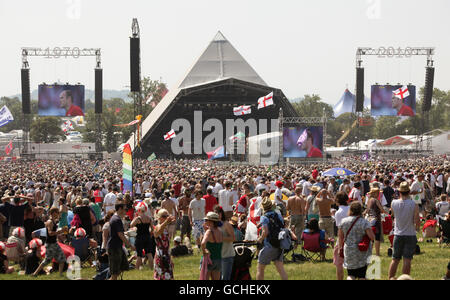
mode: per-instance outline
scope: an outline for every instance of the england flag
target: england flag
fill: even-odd
[[[274,105],[273,98],[273,92],[272,92],[266,96],[262,97],[258,99],[258,109],[264,108],[271,105]]]
[[[404,99],[410,95],[409,91],[407,86],[403,86],[402,88],[398,89],[393,92],[394,94],[394,95],[403,100]]]
[[[235,116],[245,115],[247,114],[251,114],[251,106],[241,105],[243,106],[235,107],[233,108],[233,112]]]
[[[166,141],[171,139],[175,137],[176,137],[175,131],[172,129],[165,135],[164,136],[164,140],[166,140]]]

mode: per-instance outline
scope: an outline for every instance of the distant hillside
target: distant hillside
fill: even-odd
[[[125,90],[103,90],[103,98],[106,99],[117,98],[121,98],[128,102],[134,101],[132,99],[128,97],[128,93],[131,91]],[[89,99],[93,101],[95,98],[95,91],[93,90],[86,89],[85,92],[85,100]],[[34,90],[31,94],[31,98],[34,100],[38,100],[38,90]],[[21,99],[21,94],[17,94],[9,97],[12,98],[16,97],[20,99]]]

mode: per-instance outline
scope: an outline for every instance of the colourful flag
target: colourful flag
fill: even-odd
[[[150,162],[156,159],[156,157],[155,153],[153,153],[146,159]]]
[[[245,134],[241,132],[239,132],[233,136],[232,136],[228,139],[232,142],[241,138],[245,138]]]
[[[209,160],[213,160],[219,158],[225,157],[225,149],[223,145],[219,147],[218,148],[211,152],[207,152],[207,155]]]
[[[127,192],[125,191],[130,191],[131,194],[132,192],[132,178],[133,174],[132,167],[132,154],[130,145],[128,143],[124,146],[123,153],[123,193]]]
[[[13,116],[7,107],[8,106],[3,106],[0,110],[0,127],[4,126],[5,125],[14,120]]]
[[[247,114],[251,114],[251,107],[250,105],[246,106],[247,105],[240,105],[242,106],[235,107],[233,108],[233,112],[235,116],[245,115]]]
[[[175,137],[176,137],[175,131],[172,129],[165,135],[164,136],[164,140],[166,140],[166,141],[171,139]]]
[[[366,161],[370,159],[370,155],[369,152],[367,152],[363,154],[361,158],[362,161]]]
[[[274,105],[273,98],[273,92],[272,92],[266,96],[262,97],[258,99],[258,109],[264,108],[271,105]]]
[[[6,155],[9,155],[13,149],[13,145],[11,140],[8,145],[5,147],[5,151]]]

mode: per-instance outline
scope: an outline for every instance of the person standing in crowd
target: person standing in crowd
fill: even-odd
[[[290,221],[290,227],[293,228],[294,234],[298,237],[300,237],[305,225],[306,201],[302,195],[302,186],[297,186],[295,189],[295,195],[288,199],[287,208],[288,213],[289,211]],[[295,245],[297,245],[302,242],[298,238]]]
[[[335,203],[333,199],[326,189],[322,189],[317,196],[316,200],[319,210],[319,219],[318,223],[320,229],[325,231],[327,239],[331,240],[332,243],[334,243],[334,221],[331,215],[331,206]]]
[[[403,265],[402,274],[406,274],[409,275],[411,271],[411,264],[417,243],[416,230],[420,228],[419,206],[410,198],[410,188],[408,182],[402,182],[400,185],[399,190],[401,197],[400,199],[392,201],[391,205],[392,215],[394,219],[394,233],[393,248],[392,261],[389,268],[389,279],[394,279],[401,259],[403,258]]]
[[[223,236],[222,232],[219,228],[220,218],[218,214],[214,212],[209,212],[205,218],[205,226],[207,229],[203,237],[201,245],[201,249],[204,256],[208,256],[212,263],[207,265],[207,279],[216,280],[220,280],[220,278],[222,267],[222,256]],[[204,258],[203,262],[207,261]]]
[[[311,194],[308,196],[306,205],[307,219],[308,220],[314,218],[318,220],[319,218],[319,207],[316,200],[318,194],[321,188],[317,185],[313,185],[311,188]]]
[[[204,230],[203,226],[204,222],[205,212],[205,208],[206,204],[204,199],[202,198],[203,194],[201,190],[198,190],[194,192],[195,198],[190,202],[188,212],[189,217],[191,226],[193,229],[193,235],[199,250],[200,250],[202,237]]]
[[[389,179],[385,179],[384,181],[383,196],[385,197],[387,204],[386,202],[386,207],[390,208],[391,203],[393,199],[395,192],[393,188],[391,187],[391,183]]]
[[[218,200],[219,204],[223,209],[225,213],[225,217],[227,221],[230,219],[233,213],[233,211],[232,207],[234,203],[233,202],[233,197],[231,189],[232,185],[232,181],[227,181],[225,184],[225,189],[221,190],[218,194]]]
[[[114,210],[115,205],[117,198],[116,194],[113,191],[113,189],[111,185],[108,188],[108,194],[105,195],[102,207],[103,210],[105,215]]]
[[[189,216],[189,210],[190,202],[192,201],[191,194],[190,190],[184,190],[184,195],[179,201],[178,207],[178,211],[181,215],[181,239],[183,240],[184,235],[187,235],[188,238],[191,239],[191,234],[192,228]]]
[[[167,229],[168,225],[174,223],[176,220],[174,216],[170,216],[167,210],[163,209],[158,211],[157,218],[158,224],[155,228],[154,233],[156,244],[156,252],[154,262],[154,280],[174,280],[173,270],[174,266],[170,255],[170,245],[169,234]]]
[[[338,206],[338,210],[335,214],[335,219],[336,227],[338,228],[342,225],[342,220],[349,215],[348,196],[343,192],[338,192],[335,197],[335,201]],[[344,270],[343,263],[344,265],[344,260],[340,253],[341,244],[339,238],[336,244],[335,244],[333,256],[333,262],[336,267],[336,272],[337,280],[344,280]]]
[[[151,240],[151,236],[152,227],[151,220],[145,213],[148,208],[143,204],[142,204],[137,207],[136,212],[136,216],[133,220],[130,225],[131,228],[136,227],[136,236],[135,245],[137,256],[136,264],[135,268],[139,270],[144,261],[145,256],[147,256],[147,261],[149,266],[152,271],[153,269],[153,258],[151,248],[152,247]]]
[[[115,208],[115,214],[111,218],[109,222],[109,226],[110,230],[109,238],[107,244],[107,249],[111,276],[110,280],[117,280],[118,277],[123,271],[128,270],[128,263],[125,252],[122,245],[125,245],[133,250],[135,250],[134,246],[128,241],[124,234],[124,228],[122,220],[126,214],[126,205],[122,203],[116,203]]]
[[[164,192],[164,199],[161,203],[161,208],[166,209],[169,213],[171,215],[175,217],[177,214],[177,207],[174,201],[173,201],[170,196],[171,196],[169,189]],[[170,241],[173,238],[176,230],[176,223],[168,225],[169,237]]]
[[[369,192],[367,196],[369,198],[366,212],[367,218],[372,228],[375,228],[375,245],[376,255],[380,257],[380,244],[383,239],[383,235],[381,219],[381,214],[385,212],[380,202],[379,197],[381,192],[378,187],[373,187]]]
[[[261,203],[264,213],[261,217],[260,225],[261,223],[262,232],[257,242],[263,245],[263,247],[259,253],[258,260],[256,279],[259,280],[264,280],[264,274],[265,268],[272,261],[274,262],[276,269],[280,276],[282,280],[288,280],[288,276],[284,268],[283,260],[283,256],[284,250],[278,247],[274,247],[270,242],[269,237],[270,234],[269,229],[270,218],[274,222],[278,223],[280,228],[284,228],[284,222],[282,217],[279,212],[275,211],[275,206],[267,196]]]
[[[368,221],[362,217],[363,209],[362,204],[358,201],[353,201],[350,206],[349,213],[349,217],[344,218],[341,222],[338,233],[339,239],[340,250],[343,249],[344,257],[344,267],[347,269],[348,275],[347,279],[351,280],[360,279],[364,280],[366,277],[366,273],[368,264],[368,260],[371,254],[371,247],[365,251],[360,251],[358,245],[361,241],[364,235],[367,235],[372,242],[375,238],[374,234]]]
[[[419,206],[419,212],[423,212],[425,204],[425,189],[424,174],[422,173],[418,173],[417,178],[412,184],[410,188],[410,194],[415,203]]]
[[[214,208],[214,212],[218,215],[221,222],[222,222],[222,226],[219,227],[222,233],[223,240],[221,257],[222,261],[222,265],[221,270],[222,274],[221,279],[224,280],[230,280],[231,276],[234,259],[235,253],[233,243],[235,239],[234,230],[232,226],[225,218],[225,214],[223,210],[219,205]]]
[[[205,211],[206,215],[209,212],[213,211],[213,209],[218,203],[216,197],[215,197],[211,194],[213,193],[212,188],[207,188],[207,195],[203,196],[203,200],[204,198],[206,202]]]

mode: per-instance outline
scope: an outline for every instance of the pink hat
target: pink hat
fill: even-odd
[[[17,228],[13,230],[13,236],[20,238],[25,238],[25,230],[23,228],[19,227],[17,227]]]
[[[42,240],[38,238],[36,238],[32,239],[29,243],[29,248],[34,249],[39,247],[43,245],[43,244]]]
[[[75,237],[84,237],[86,236],[86,232],[83,228],[80,228],[76,229],[74,236],[75,234]]]

